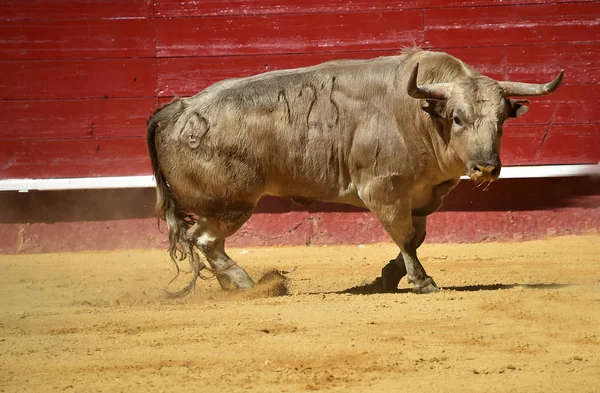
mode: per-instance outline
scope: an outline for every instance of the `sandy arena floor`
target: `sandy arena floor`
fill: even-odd
[[[231,249],[230,254],[256,278],[270,269],[298,269],[289,275],[287,296],[269,296],[274,285],[241,294],[221,293],[215,281],[199,282],[196,292],[183,300],[168,300],[162,290],[174,273],[166,252],[134,250],[114,252],[0,256],[0,392],[9,392],[293,392],[314,391],[337,392],[387,392],[410,391],[469,392],[600,392],[600,235],[510,244],[423,245],[420,255],[424,266],[445,290],[434,295],[413,295],[404,279],[397,294],[365,294],[387,260],[395,256],[395,246],[388,245]]]

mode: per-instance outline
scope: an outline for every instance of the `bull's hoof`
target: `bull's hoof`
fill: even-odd
[[[242,282],[236,283],[237,288],[235,289],[240,290],[244,290],[253,288],[255,285],[256,284],[252,281],[246,281]]]
[[[249,277],[241,277],[237,276],[231,277],[225,274],[217,276],[218,281],[222,289],[226,291],[230,291],[247,290],[253,288],[255,285],[254,281]]]
[[[420,294],[435,293],[440,291],[440,289],[439,288],[431,277],[428,277],[420,282],[411,281],[414,283],[413,292],[414,293]]]
[[[429,285],[423,287],[414,285],[413,289],[413,293],[420,294],[422,294],[435,293],[440,291],[439,287],[433,284],[429,284]]]
[[[220,285],[223,291],[233,292],[241,290],[246,290],[250,289],[254,287],[254,284],[248,284],[244,283],[241,285],[239,285],[230,281],[229,281],[225,283],[220,282]]]

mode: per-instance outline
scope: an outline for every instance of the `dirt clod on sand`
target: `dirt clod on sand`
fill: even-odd
[[[401,391],[480,392],[599,392],[600,384],[600,234],[520,243],[492,243],[453,245],[422,245],[419,259],[443,291],[428,295],[415,295],[404,278],[397,293],[377,294],[376,276],[397,251],[394,245],[273,247],[228,250],[228,254],[252,275],[258,285],[248,292],[223,292],[215,280],[199,281],[194,292],[185,298],[169,299],[162,290],[175,273],[165,251],[149,250],[0,256],[0,391],[5,392],[251,392],[396,392]],[[174,285],[185,285],[189,277],[182,275]],[[298,268],[292,272],[281,272],[292,265]]]
[[[224,298],[231,300],[246,300],[263,298],[283,296],[287,295],[289,293],[287,284],[288,282],[286,275],[286,273],[276,269],[272,269],[262,274],[262,275],[256,282],[256,286],[248,290],[240,291],[232,291],[223,293]]]

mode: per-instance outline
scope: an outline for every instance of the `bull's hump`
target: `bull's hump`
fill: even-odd
[[[325,81],[338,74],[351,74],[356,76],[365,73],[373,72],[376,68],[397,60],[399,56],[389,56],[372,59],[350,59],[334,60],[311,66],[291,69],[270,71],[252,76],[227,80],[228,81],[217,82],[223,84],[221,86],[213,85],[215,87],[220,87],[220,90],[244,90],[267,86],[277,90],[296,84],[317,84]]]

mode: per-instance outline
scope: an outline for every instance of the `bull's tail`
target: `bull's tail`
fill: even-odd
[[[180,100],[175,101],[157,110],[151,117],[148,122],[147,141],[149,154],[156,183],[156,199],[155,212],[160,227],[160,219],[166,220],[170,244],[168,251],[171,258],[177,269],[177,274],[167,286],[167,293],[174,297],[181,297],[186,295],[194,289],[198,277],[205,278],[201,274],[202,270],[207,269],[206,265],[199,258],[193,236],[188,231],[196,222],[195,218],[186,212],[177,201],[161,171],[158,159],[156,144],[156,135],[165,124],[169,125],[174,114],[173,105],[181,106]],[[168,291],[169,285],[179,276],[180,270],[178,262],[188,258],[193,274],[192,280],[183,288],[175,292]]]

